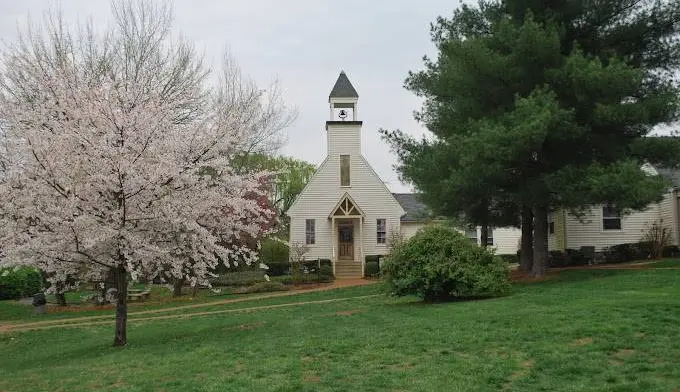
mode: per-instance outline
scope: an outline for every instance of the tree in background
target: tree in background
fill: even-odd
[[[434,206],[456,206],[456,212],[464,212],[471,221],[479,222],[479,209],[502,210],[501,217],[521,213],[523,266],[539,276],[545,272],[547,256],[547,219],[549,211],[562,207],[578,214],[592,204],[611,203],[623,210],[644,208],[648,203],[660,200],[667,185],[661,178],[647,175],[640,167],[646,162],[677,164],[680,148],[677,139],[668,139],[665,149],[654,149],[648,135],[655,125],[677,120],[679,90],[673,74],[680,64],[679,20],[680,3],[672,1],[609,0],[601,2],[545,2],[508,0],[497,2],[480,2],[477,7],[461,6],[451,19],[439,18],[432,28],[432,37],[439,51],[436,61],[425,59],[425,70],[410,74],[405,86],[426,100],[417,117],[433,134],[432,138],[415,141],[398,132],[382,132],[398,153],[401,174],[425,194],[424,199]],[[445,170],[431,171],[433,162]],[[533,251],[533,258],[527,258],[530,247]],[[487,199],[498,203],[485,206]]]
[[[286,213],[297,197],[302,191],[317,169],[313,164],[293,158],[280,156],[272,156],[261,153],[240,155],[235,161],[235,165],[241,172],[258,171],[266,170],[272,173],[273,183],[269,196],[271,201],[278,212],[279,223],[280,225],[278,232],[280,237],[287,238],[288,234],[289,220]]]
[[[99,35],[89,26],[71,33],[58,14],[45,19],[46,34],[31,30],[2,53],[0,77],[0,119],[5,135],[4,175],[0,188],[2,198],[0,239],[4,255],[2,262],[35,265],[44,269],[52,283],[63,282],[67,276],[111,273],[117,290],[115,345],[126,345],[128,279],[152,278],[166,271],[180,271],[200,283],[207,283],[207,276],[218,264],[237,259],[256,260],[256,252],[231,240],[244,235],[257,236],[268,216],[252,195],[262,195],[262,184],[271,174],[263,171],[237,172],[232,163],[253,136],[272,123],[268,119],[281,118],[282,105],[264,102],[261,93],[243,94],[248,88],[227,77],[214,86],[206,81],[209,74],[189,41],[169,39],[172,13],[169,7],[142,2],[113,2],[114,25]],[[224,76],[232,72],[227,63]],[[218,175],[208,175],[206,167]]]

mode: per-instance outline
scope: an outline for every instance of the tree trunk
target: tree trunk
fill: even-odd
[[[66,300],[65,295],[63,292],[60,292],[55,294],[56,299],[59,306],[64,306],[64,307],[68,305]]]
[[[522,206],[521,227],[521,235],[520,258],[520,270],[525,271],[531,271],[533,266],[533,213],[530,206]]]
[[[533,258],[532,275],[537,276],[541,276],[545,274],[547,267],[548,239],[548,210],[546,206],[536,205],[533,210],[534,218],[534,233],[533,238],[534,242],[533,253]]]
[[[480,234],[480,245],[485,248],[487,247],[489,234],[489,228],[488,224],[483,224],[481,225]]]
[[[197,282],[193,287],[192,290],[192,297],[195,298],[199,295],[198,294],[199,286]]]
[[[182,288],[184,283],[184,279],[182,279],[176,278],[173,283],[173,297],[181,297],[182,295]]]
[[[127,292],[128,288],[127,275],[125,270],[123,267],[119,267],[114,270],[114,279],[117,291],[116,314],[115,336],[113,344],[115,346],[125,346],[127,343],[126,326],[127,328]]]

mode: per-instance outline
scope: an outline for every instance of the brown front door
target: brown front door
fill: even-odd
[[[352,223],[344,223],[338,225],[338,229],[339,259],[353,259],[354,255],[353,231],[354,229]]]

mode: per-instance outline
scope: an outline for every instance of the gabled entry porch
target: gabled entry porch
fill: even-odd
[[[338,279],[347,278],[359,278],[364,276],[363,233],[363,228],[364,214],[348,193],[346,192],[334,208],[329,216],[332,222],[332,261],[334,274]]]

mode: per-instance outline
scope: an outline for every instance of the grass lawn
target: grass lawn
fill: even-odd
[[[627,271],[594,270],[588,271],[565,271],[546,282],[516,285],[511,296],[492,300],[424,305],[412,298],[366,297],[341,301],[199,316],[195,318],[130,322],[128,348],[111,348],[113,325],[63,328],[0,334],[0,391],[471,391],[673,391],[680,388],[680,339],[680,270],[645,270]],[[361,296],[379,293],[380,287],[375,285],[209,307],[213,310],[250,308],[254,306]]]
[[[651,268],[680,268],[680,260],[670,259],[665,259],[667,260],[663,260],[656,262],[646,264],[646,267]]]

